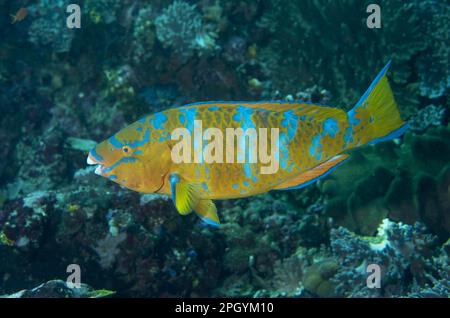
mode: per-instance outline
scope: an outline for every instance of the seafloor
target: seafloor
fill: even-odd
[[[381,28],[369,29],[366,24],[368,1],[353,0],[323,1],[304,0],[238,1],[107,0],[61,1],[0,0],[0,294],[18,297],[98,297],[112,295],[123,297],[208,297],[223,296],[278,297],[450,297],[450,274],[450,138],[448,89],[449,85],[449,3],[435,0],[376,1],[381,7]],[[206,100],[300,100],[327,104],[349,110],[379,71],[391,58],[389,77],[402,117],[410,122],[410,130],[400,139],[360,148],[352,153],[351,160],[325,179],[302,190],[275,192],[244,199],[217,202],[224,225],[218,229],[205,226],[195,216],[180,216],[167,198],[152,194],[140,195],[95,175],[86,164],[87,149],[145,114],[191,102]],[[82,11],[80,30],[66,28],[66,5],[78,2]],[[68,264],[80,265],[82,289],[69,289],[66,284]],[[367,288],[368,264],[381,265],[381,288]],[[27,15],[12,25],[9,17],[25,7]]]

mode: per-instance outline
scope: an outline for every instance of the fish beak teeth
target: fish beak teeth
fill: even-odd
[[[96,162],[92,159],[90,155],[87,157],[87,164],[90,165],[94,165],[98,163]]]
[[[96,174],[102,176],[103,168],[105,168],[101,165],[97,165],[97,166],[94,172]]]

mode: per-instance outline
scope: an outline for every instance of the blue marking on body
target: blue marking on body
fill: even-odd
[[[244,163],[243,165],[244,173],[246,178],[251,178],[252,174],[252,167],[250,163]]]
[[[323,124],[323,135],[328,135],[333,138],[335,138],[336,133],[339,131],[338,123],[335,119],[331,118],[329,118],[325,120]]]
[[[241,123],[241,127],[245,133],[246,129],[252,128],[257,129],[251,117],[254,110],[250,108],[242,106],[238,106],[236,110],[237,113],[232,117],[233,120]],[[239,138],[238,142],[237,149],[244,151],[245,155],[243,167],[246,178],[250,178],[252,175],[252,168],[250,163],[250,148],[247,142],[247,138]]]
[[[253,109],[251,108],[246,107],[242,106],[238,106],[236,110],[237,113],[231,118],[235,121],[242,122],[242,129],[246,130],[248,128],[255,128],[255,126],[253,122],[251,117],[253,113]]]
[[[143,128],[142,127],[138,127],[137,126],[136,131],[141,132],[143,131]]]
[[[107,173],[111,171],[121,164],[126,163],[134,162],[138,160],[137,159],[132,157],[124,157],[120,159],[115,163],[109,167],[106,168],[102,171],[106,173]]]
[[[219,109],[219,107],[217,106],[212,106],[208,108],[208,110],[213,111],[215,111]]]
[[[186,125],[186,129],[192,134],[193,134],[194,123],[196,115],[196,109],[194,108],[188,108],[186,109],[184,108],[179,109],[179,110],[182,114],[185,121],[182,123]]]
[[[293,139],[295,136],[298,125],[298,121],[299,117],[298,115],[295,115],[293,110],[291,110],[283,113],[283,121],[282,119],[281,124],[283,127],[287,127],[288,137],[289,137],[289,141]]]
[[[203,189],[207,191],[209,188],[206,182],[202,182],[201,184]]]
[[[309,152],[311,156],[315,156],[317,152],[319,149],[320,145],[321,135],[317,135],[312,138],[311,146],[309,148]]]
[[[280,189],[276,189],[278,190],[283,190],[281,191],[288,190],[300,189],[312,184],[317,181],[325,177],[335,170],[337,168],[347,161],[350,158],[346,158],[346,159],[336,165],[332,167],[327,171],[321,175],[304,183],[292,187]]]
[[[168,140],[172,137],[171,136],[169,132],[164,132],[160,135],[159,140],[159,142],[164,142],[162,141]]]
[[[346,134],[344,136],[344,148],[346,147],[348,143],[350,143],[354,141],[353,135],[353,131],[352,126],[351,126],[346,129]]]
[[[283,131],[280,135],[279,139],[280,141],[279,148],[280,156],[279,160],[280,166],[282,169],[287,169],[287,164],[289,160],[288,141],[285,133]]]
[[[186,119],[184,114],[179,114],[178,118],[181,124],[184,124]]]
[[[352,126],[358,125],[361,121],[361,120],[355,117],[356,113],[355,109],[352,109],[347,113],[349,124]]]
[[[245,187],[248,187],[249,185],[249,183],[246,179],[243,183]]]
[[[235,183],[231,186],[235,189],[238,189],[239,187],[240,186],[236,183]]]
[[[110,175],[108,178],[111,180],[115,180],[119,178],[114,174]]]
[[[132,154],[137,155],[143,154],[143,151],[142,150],[138,150],[136,151]]]
[[[173,199],[174,204],[176,204],[176,192],[175,188],[176,184],[180,181],[180,177],[176,174],[173,174],[169,176],[169,180],[171,187],[172,201]]]
[[[150,117],[149,121],[150,125],[151,123],[155,129],[164,129],[164,124],[167,120],[167,116],[164,113],[160,112],[159,112]]]

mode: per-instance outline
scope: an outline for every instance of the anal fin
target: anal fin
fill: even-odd
[[[329,160],[311,169],[298,175],[291,179],[280,184],[273,189],[277,190],[286,190],[299,189],[305,187],[326,176],[343,163],[348,159],[349,155],[337,155]]]
[[[194,210],[195,210],[196,214],[206,223],[213,226],[220,226],[220,222],[219,218],[217,214],[217,209],[215,205],[212,200],[206,199],[201,199],[203,200],[199,200],[197,205]]]

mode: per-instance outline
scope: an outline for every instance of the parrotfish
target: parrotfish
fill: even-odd
[[[180,214],[185,215],[194,211],[202,220],[211,225],[219,225],[220,221],[213,200],[248,197],[274,190],[300,189],[326,176],[349,158],[348,149],[400,137],[408,127],[401,118],[386,75],[390,61],[378,75],[354,107],[348,112],[338,108],[308,103],[280,101],[236,102],[215,101],[195,103],[162,111],[145,117],[133,123],[97,145],[89,152],[87,163],[96,166],[95,172],[129,189],[144,193],[157,193],[170,196]],[[228,134],[230,129],[245,131],[243,137]],[[249,157],[256,154],[265,155],[266,161]],[[180,154],[181,159],[174,157],[174,152]],[[251,135],[251,130],[260,136]],[[223,136],[229,137],[224,143]]]

